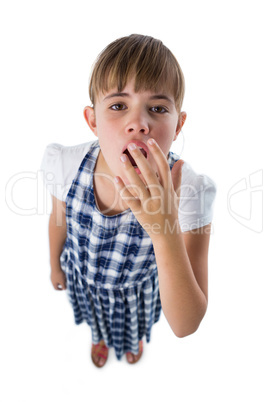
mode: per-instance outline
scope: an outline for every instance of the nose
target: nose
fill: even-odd
[[[149,124],[146,118],[142,115],[141,111],[140,113],[136,113],[131,115],[132,116],[128,116],[128,120],[126,124],[125,131],[128,134],[145,134],[145,135],[149,133]]]

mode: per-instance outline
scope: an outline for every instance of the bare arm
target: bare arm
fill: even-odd
[[[208,252],[211,226],[210,224],[205,227],[188,232],[183,233],[180,232],[171,236],[160,237],[154,244],[155,254],[158,268],[160,295],[164,313],[174,333],[179,337],[183,337],[191,334],[196,331],[206,312],[208,295],[207,288]]]
[[[49,239],[50,255],[51,275],[51,279],[53,286],[56,290],[66,289],[65,275],[61,268],[60,261],[60,257],[66,238],[67,234],[65,213],[66,207],[65,202],[58,200],[56,197],[52,196],[52,210],[49,221]]]
[[[148,140],[148,145],[158,167],[158,177],[145,157],[138,147],[134,149],[128,148],[131,155],[135,160],[145,180],[140,179],[128,158],[123,162],[127,181],[135,186],[127,188],[123,180],[117,176],[115,182],[120,195],[131,209],[139,222],[151,238],[154,248],[159,280],[160,297],[163,311],[175,335],[179,337],[184,337],[196,331],[205,314],[207,307],[207,287],[208,252],[210,233],[210,224],[198,229],[183,233],[179,224],[179,208],[183,162],[181,159],[175,162],[171,171],[166,157],[157,143],[152,143]]]

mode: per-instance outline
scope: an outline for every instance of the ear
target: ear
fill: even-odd
[[[174,142],[177,138],[184,124],[187,117],[187,116],[186,112],[181,112],[179,116],[177,125],[175,135],[173,139]]]
[[[86,121],[88,125],[94,134],[97,136],[97,126],[96,121],[95,112],[93,107],[86,106],[84,109],[83,114]]]

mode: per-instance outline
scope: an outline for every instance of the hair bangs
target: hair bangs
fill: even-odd
[[[93,106],[99,93],[106,93],[115,87],[120,92],[124,89],[130,79],[135,78],[135,91],[149,90],[156,92],[171,93],[174,97],[177,110],[181,108],[185,90],[183,74],[176,59],[170,51],[161,41],[150,37],[139,35],[129,35],[131,36],[119,39],[109,45],[99,56],[95,64],[92,74],[89,88],[90,96]]]

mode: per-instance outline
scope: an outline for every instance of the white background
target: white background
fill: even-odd
[[[1,61],[1,120],[1,273],[0,291],[1,319],[1,376],[0,399],[4,402],[93,400],[106,401],[166,400],[219,402],[248,400],[267,401],[267,311],[268,303],[267,280],[267,224],[265,207],[267,196],[267,162],[265,142],[268,133],[267,116],[268,71],[267,50],[267,17],[265,1],[166,1],[105,2],[55,0],[39,1],[2,1],[0,12]],[[73,145],[95,139],[83,119],[83,109],[89,102],[87,88],[90,68],[98,53],[112,40],[132,33],[147,34],[161,39],[175,54],[184,72],[186,83],[186,94],[183,108],[188,114],[181,138],[172,149],[191,165],[196,172],[207,174],[216,182],[218,190],[215,206],[209,258],[209,309],[197,332],[181,340],[174,336],[163,314],[153,329],[151,343],[145,346],[144,355],[137,365],[131,366],[124,360],[117,362],[113,349],[105,367],[99,371],[90,361],[91,334],[86,324],[75,326],[72,311],[65,292],[55,292],[49,280],[48,223],[51,202],[42,192],[38,172],[45,147],[52,142]]]

